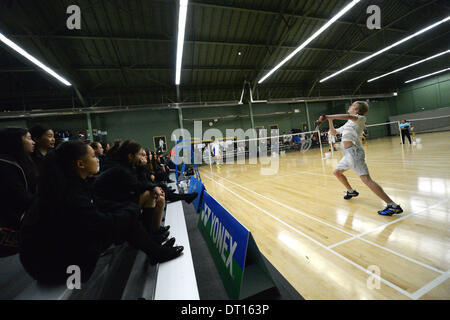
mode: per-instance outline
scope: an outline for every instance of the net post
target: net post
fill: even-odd
[[[318,137],[320,148],[321,155],[321,159],[324,160],[322,146],[320,132],[320,130],[318,130],[317,133],[318,133]]]
[[[208,153],[209,159],[210,171],[212,174],[212,166],[211,151],[211,147],[209,142],[208,145]]]
[[[397,122],[399,130],[399,135],[401,142],[402,145],[403,143],[403,141],[401,131],[400,123],[397,119]]]

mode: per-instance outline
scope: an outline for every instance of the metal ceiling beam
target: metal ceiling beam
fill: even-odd
[[[254,82],[252,86],[252,90],[255,91],[258,79],[260,79],[264,74],[268,64],[269,63],[274,60],[274,58],[278,57],[280,53],[280,49],[291,34],[295,30],[300,30],[301,27],[295,28],[298,23],[304,24],[306,20],[304,19],[300,20],[296,20],[292,24],[288,25],[284,29],[280,38],[277,45],[274,50],[268,51],[264,57],[262,62],[258,68],[254,73],[252,78]],[[285,19],[290,17],[286,13],[286,16],[280,12],[280,16]],[[304,15],[305,19],[308,14],[310,14],[311,8]],[[297,9],[300,3],[299,1],[294,9]],[[283,27],[285,25],[280,25],[279,28]]]
[[[426,40],[415,46],[406,51],[404,54],[393,61],[391,61],[386,69],[387,70],[392,71],[392,69],[407,53],[425,45],[430,42],[434,41],[440,38],[445,36],[450,33],[450,29],[449,31],[440,34],[439,36]],[[367,77],[362,81],[359,84],[355,89],[353,93],[354,95],[360,89],[362,85],[367,84],[367,79],[370,79],[373,75],[377,76],[386,72],[377,72],[373,70],[364,70],[362,71],[367,73]],[[389,80],[385,79],[384,81],[393,81],[392,78]],[[404,72],[406,71],[401,72],[397,72],[400,74]],[[410,72],[410,70],[409,70],[405,72]],[[332,71],[330,72],[334,72],[336,71]]]
[[[30,38],[28,37],[68,40],[102,40],[125,41],[146,42],[165,43],[173,46],[173,39],[137,37],[114,36],[92,35],[90,36],[86,35],[82,36],[64,35],[38,35],[16,34],[10,34],[9,37],[14,38]],[[212,45],[234,46],[247,47],[257,47],[266,49],[267,47],[272,48],[278,47],[282,49],[294,49],[298,47],[298,44],[290,44],[284,45],[260,43],[239,42],[221,41],[185,39],[185,44]],[[369,54],[374,53],[370,51],[350,49],[344,49],[324,48],[307,46],[303,49],[305,50],[327,52],[347,53],[364,54]],[[406,55],[415,58],[424,58],[423,56],[415,55]],[[398,56],[401,54],[387,53],[387,55],[394,56]]]
[[[278,16],[280,13],[276,11],[272,11],[260,9],[255,9],[236,6],[226,5],[221,5],[209,3],[205,3],[197,1],[190,1],[188,5],[194,6],[201,7],[222,9],[252,13],[263,14]],[[311,21],[325,22],[329,21],[330,17],[322,17],[315,15],[310,15],[291,13],[283,13],[284,17],[288,18],[301,19],[305,19]],[[407,30],[391,27],[386,27],[385,30],[400,33],[405,33],[409,31]],[[341,20],[336,21],[336,24],[347,25],[352,25],[355,23],[352,21],[345,20],[339,19]],[[367,28],[367,24],[357,24],[358,27],[363,28]]]
[[[85,66],[73,67],[73,70],[80,72],[92,72],[97,71],[101,72],[112,71],[122,71],[122,70],[135,72],[144,71],[163,71],[174,70],[173,66],[159,66],[145,65],[141,66],[137,65],[138,66],[124,66],[120,67],[116,66]],[[183,66],[182,70],[209,71],[220,71],[243,72],[249,72],[253,71],[257,68],[253,66]],[[37,72],[41,70],[36,68],[7,66],[5,67],[0,67],[0,73],[5,73]],[[282,67],[279,71],[313,73],[322,71],[319,69],[308,69],[299,67],[295,68],[291,67]],[[358,73],[367,72],[367,70],[349,70],[349,72]],[[390,71],[388,70],[372,70],[370,71],[380,73]],[[268,66],[263,70],[270,70],[273,66]],[[333,72],[338,71],[338,69],[331,71]]]
[[[27,112],[20,111],[4,112],[0,112],[0,119],[8,119],[27,118],[49,116],[58,116],[88,113],[103,113],[147,110],[175,110],[181,108],[218,107],[237,106],[239,102],[237,101],[222,101],[200,102],[178,103],[147,104],[141,105],[110,106],[91,108],[72,108],[60,109],[34,110]],[[368,94],[355,96],[351,95],[328,96],[296,98],[290,99],[276,99],[267,101],[267,103],[295,103],[307,101],[308,102],[331,101],[339,100],[374,99],[383,99],[392,97],[392,93],[385,93],[383,94]]]
[[[336,51],[341,45],[343,41],[342,41],[352,29],[352,25],[349,25],[344,32],[341,33],[340,37],[336,39],[334,48],[333,53],[334,57],[339,61],[339,57],[340,59],[338,52]],[[311,87],[308,91],[307,96],[309,96],[311,95],[319,80],[319,78],[317,78],[313,83]],[[339,67],[342,69],[343,67],[341,63],[339,63]],[[364,34],[360,28],[359,31],[359,32],[364,35]],[[359,21],[355,21],[355,24],[359,23],[357,22]]]
[[[427,3],[408,12],[406,14],[395,20],[390,23],[385,27],[372,33],[352,48],[349,50],[350,51],[339,58],[339,59],[327,67],[324,67],[322,72],[321,73],[327,72],[328,74],[329,70],[328,68],[335,65],[340,62],[348,56],[351,50],[355,50],[374,37],[382,32],[388,27],[395,24],[404,19],[413,13],[417,11],[419,11],[428,6],[438,1],[439,0],[432,0]],[[369,53],[372,54],[373,52]]]
[[[121,62],[120,56],[118,48],[116,48],[116,44],[114,40],[112,38],[112,34],[111,30],[112,28],[112,24],[110,19],[105,5],[103,1],[101,1],[101,4],[103,8],[103,12],[104,12],[108,23],[107,28],[109,32],[110,33],[109,38],[110,43],[113,48],[114,54],[117,60],[117,63],[120,69],[121,69],[121,73],[122,79],[125,85],[128,85],[128,82],[122,67]]]
[[[195,86],[191,85],[181,86],[180,90],[193,91],[200,90],[204,91],[217,90],[235,90],[239,93],[242,89],[242,84],[225,84],[223,85]],[[127,87],[127,94],[132,95],[136,93],[161,93],[161,91],[175,93],[174,88],[163,88],[160,86],[146,86],[144,87]],[[292,88],[305,89],[309,82],[302,82],[300,83],[269,83],[259,86],[260,90],[276,88]],[[55,98],[61,97],[61,99],[68,96],[63,92],[50,92],[47,90],[39,90],[35,91],[28,91],[25,93],[27,97],[45,98],[47,96],[51,96]],[[101,96],[105,94],[111,94],[124,87],[108,87],[100,89],[88,91],[89,97]],[[5,94],[0,95],[0,101],[4,100],[21,98],[23,93],[21,92],[17,92],[13,93]],[[343,88],[353,89],[356,83],[354,82],[342,83]],[[335,84],[329,87],[332,88],[339,88],[340,84]]]
[[[87,106],[86,100],[84,96],[81,91],[82,90],[79,79],[73,69],[71,68],[68,57],[60,50],[57,55],[51,46],[48,46],[43,39],[37,38],[25,24],[21,24],[20,26],[24,32],[26,32],[31,39],[33,40],[34,44],[41,53],[50,51],[59,65],[59,68],[63,70],[63,72],[71,81],[73,89],[76,95],[83,106]],[[14,23],[10,16],[3,14],[2,16],[2,20],[10,24]],[[17,2],[24,13],[29,17],[28,12],[19,2]],[[3,31],[6,29],[2,27]]]
[[[237,84],[228,84],[223,85],[195,86],[186,86],[179,88],[183,90],[192,91],[201,89],[202,91],[217,90],[223,89],[224,90],[242,90],[241,86]],[[131,95],[137,93],[159,93],[162,91],[175,93],[175,87],[171,88],[162,88],[159,86],[146,86],[142,87],[129,87],[126,93]],[[25,97],[34,97],[38,98],[40,97],[51,96],[55,98],[69,96],[64,92],[53,93],[46,90],[37,90],[35,91],[29,91],[25,92]],[[97,96],[114,93],[122,87],[115,86],[113,87],[106,87],[102,89],[92,90],[89,93],[90,96]],[[260,89],[287,87],[285,88],[300,88],[307,83],[275,83]],[[0,97],[0,101],[10,99],[22,98],[23,94],[22,92],[13,92],[6,94],[2,94]],[[350,88],[356,84],[351,82],[348,86]]]

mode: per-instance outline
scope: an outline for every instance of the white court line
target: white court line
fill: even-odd
[[[312,217],[305,213],[282,203],[270,198],[256,192],[231,181],[218,175],[214,173],[213,174],[239,187],[265,199],[272,202],[276,203],[281,206],[305,216],[344,233],[351,235],[352,237],[344,240],[332,245],[328,246],[330,249],[347,242],[357,239],[359,239],[372,245],[396,255],[409,261],[436,272],[441,274],[445,271],[443,271],[407,256],[377,244],[369,240],[360,238],[363,236],[385,227],[406,219],[410,217],[431,209],[444,203],[450,199],[446,199],[432,206],[422,210],[415,212],[409,214],[390,222],[379,226],[373,229],[357,235],[354,235],[340,228],[327,223],[319,219]]]
[[[268,178],[266,179],[262,179],[254,181],[255,182],[260,181],[264,181],[270,179],[275,179],[288,176],[292,176],[304,174],[317,175],[327,177],[333,177],[333,175],[330,175],[324,174],[308,171],[295,171],[295,173],[291,173],[284,175],[278,175],[275,177]],[[377,182],[379,182],[383,184],[387,184],[398,185],[404,187],[410,187],[410,185],[408,185],[400,183],[388,181],[377,180]],[[359,178],[355,178],[347,175],[347,179],[349,179],[357,181],[361,181]],[[321,168],[316,168],[312,170],[321,170]]]
[[[426,193],[433,194],[433,191],[414,191],[389,187],[385,187],[383,188],[387,190],[389,189],[393,189],[394,191],[398,191],[411,194],[416,194],[423,195],[423,193]],[[249,185],[261,182],[270,180],[273,181],[273,179],[291,176],[294,174],[290,173],[292,174],[281,175],[271,178],[266,178],[243,183],[240,185]],[[318,173],[309,171],[302,171],[302,173],[306,173],[315,174],[327,177],[334,177],[331,175],[322,174]],[[347,176],[347,179],[351,179],[361,183],[361,185],[363,185],[362,181],[360,179]]]
[[[284,175],[278,175],[274,177],[261,179],[245,183],[243,183],[243,185],[252,184],[260,182],[269,180],[273,181],[275,179],[291,176],[299,175],[304,174],[316,175],[333,178],[334,181],[333,175],[329,175],[321,173],[309,171],[296,171],[296,173],[291,173]],[[406,193],[415,194],[419,194],[428,193],[430,194],[434,192],[430,191],[415,191],[400,189],[394,189],[397,191],[401,191]],[[383,184],[393,184],[405,187],[409,187],[412,185],[408,185],[392,182],[390,182],[378,180],[377,181]],[[358,178],[347,176],[347,179],[349,179],[357,182],[362,184],[363,186],[363,182]],[[321,170],[321,168],[315,168],[317,169],[312,169],[315,170]]]
[[[412,299],[416,300],[420,298],[427,293],[439,285],[447,280],[450,276],[450,270],[447,271],[421,288],[412,294]]]
[[[402,160],[401,162],[395,161],[378,160],[367,158],[366,161],[380,163],[396,164],[401,165],[405,164],[412,165],[413,165],[434,164],[442,162],[447,162],[445,161],[449,159],[435,160],[430,161],[426,160],[419,160],[415,161],[407,160]]]
[[[334,177],[331,175],[329,175],[317,173],[306,171],[299,171],[298,173],[290,174],[293,175],[298,175],[302,173],[314,175],[324,176],[327,177]],[[400,184],[402,183],[391,182],[379,180],[377,178],[377,182],[379,182],[383,184],[390,184],[397,185],[405,187],[409,187],[412,185]],[[358,178],[356,178],[349,176],[347,176],[347,179],[355,180],[358,181],[362,181]]]
[[[408,214],[402,217],[390,222],[379,226],[373,229],[360,234],[353,237],[337,243],[330,246],[331,248],[351,240],[358,238],[360,238],[368,234],[376,231],[379,229],[381,229],[398,222],[406,219],[412,216],[418,215],[423,212],[434,208],[444,203],[449,201],[449,199],[446,199],[442,201],[425,209],[415,212]],[[437,271],[441,273],[444,271]],[[360,240],[364,240],[366,239],[362,239]],[[432,268],[434,267],[428,266]]]
[[[410,161],[403,161],[399,162],[391,161],[376,160],[370,159],[366,159],[367,162],[372,162],[374,166],[375,165],[380,165],[384,164],[393,165],[398,165],[417,166],[413,168],[409,168],[407,169],[412,169],[421,170],[423,167],[440,169],[442,168],[436,168],[436,165],[447,163],[448,163],[448,159],[444,160],[444,158],[441,162],[436,160],[430,161],[419,160],[414,162]]]
[[[329,248],[318,241],[312,238],[306,234],[300,231],[278,218],[270,214],[270,213],[254,204],[246,199],[237,194],[222,184],[218,182],[205,174],[203,175],[207,178],[220,185],[234,195],[244,201],[251,205],[272,218],[284,225],[290,229],[306,238],[314,243],[319,246],[335,255],[354,266],[355,267],[360,270],[375,278],[406,296],[413,299],[412,295],[406,291],[394,284],[387,280],[386,280],[379,276],[366,269],[360,265],[352,261],[335,251]]]
[[[219,175],[212,173],[216,175],[221,178],[228,181],[230,183],[234,184],[239,187],[255,194],[259,196],[286,208],[300,214],[320,223],[321,223],[346,234],[351,236],[355,235],[352,233],[335,226],[309,215],[304,212],[297,209],[291,207],[275,200],[258,193],[252,190],[246,188],[227,179],[222,177]]]

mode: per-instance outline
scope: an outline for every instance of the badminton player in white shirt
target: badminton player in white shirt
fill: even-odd
[[[344,152],[344,156],[338,164],[333,173],[337,178],[347,189],[347,193],[344,199],[348,200],[359,195],[359,193],[351,187],[343,172],[349,169],[353,169],[358,175],[364,184],[365,184],[380,198],[387,203],[386,209],[377,212],[381,215],[386,215],[390,216],[394,214],[398,214],[403,212],[402,208],[392,200],[376,182],[370,177],[367,165],[365,161],[365,154],[360,137],[364,129],[366,121],[365,115],[369,109],[369,105],[363,101],[356,101],[348,108],[348,114],[324,115],[319,118],[318,122],[329,121],[330,131],[333,135],[342,134],[342,149]],[[342,127],[335,129],[333,125],[333,120],[348,120]]]

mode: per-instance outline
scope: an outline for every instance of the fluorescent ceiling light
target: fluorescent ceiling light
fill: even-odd
[[[341,70],[336,72],[329,76],[319,81],[321,83],[347,70],[368,60],[380,54],[389,50],[394,47],[399,45],[433,28],[434,28],[450,19],[450,16],[447,17],[427,27],[422,29],[415,33],[407,37],[406,37],[399,41],[367,57],[360,60],[353,64],[348,66]]]
[[[54,77],[67,86],[71,86],[71,83],[48,67],[31,55],[19,46],[12,41],[6,37],[1,33],[0,34],[0,41],[1,41],[15,51],[23,56],[46,72]]]
[[[386,76],[403,70],[419,64],[427,61],[438,57],[445,54],[450,53],[450,48],[449,50],[442,52],[427,58],[416,62],[406,66],[400,68],[390,72],[377,77],[371,79],[366,82],[371,82],[375,80],[379,79]]]
[[[324,25],[309,38],[303,43],[298,47],[283,60],[258,81],[259,85],[282,66],[300,51],[316,38],[324,31],[343,15],[359,2],[362,0],[354,0],[346,6],[336,15]]]
[[[450,70],[450,68],[447,68],[442,70],[429,74],[416,78],[406,81],[404,82],[407,83],[412,82],[417,80],[432,76],[443,72],[448,71]]]
[[[178,85],[180,84],[181,70],[182,59],[184,42],[185,29],[187,12],[188,2],[188,0],[180,0],[179,14],[178,29],[177,50],[176,63],[176,73],[175,84]]]

